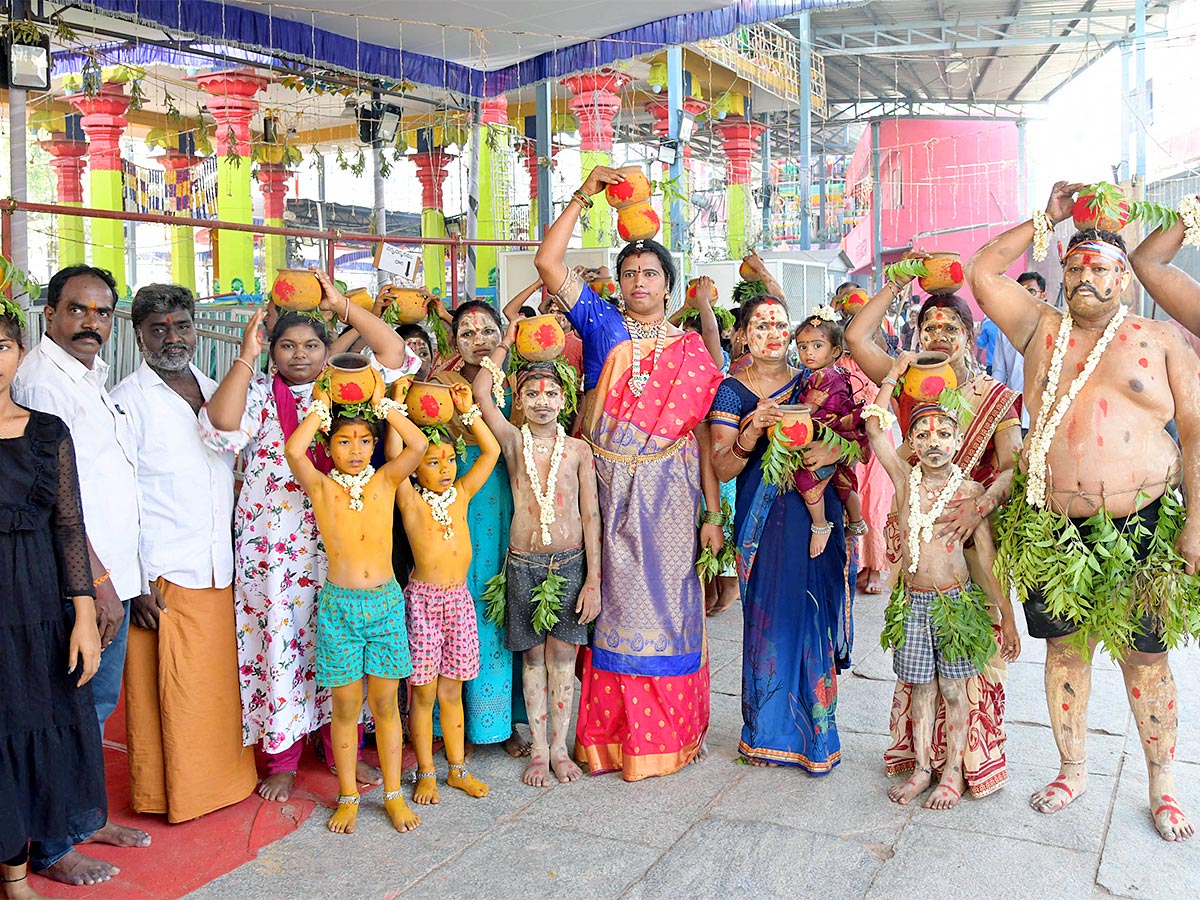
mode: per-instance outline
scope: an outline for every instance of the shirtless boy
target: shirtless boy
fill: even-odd
[[[492,389],[510,346],[516,340],[516,321],[512,321],[504,339],[481,368],[473,386],[484,420],[496,435],[506,459],[515,504],[505,576],[505,628],[507,649],[522,653],[524,695],[531,730],[532,752],[523,777],[524,784],[543,788],[551,785],[550,768],[561,783],[577,781],[582,774],[566,749],[572,710],[577,649],[588,641],[588,625],[600,612],[601,525],[592,452],[582,440],[568,437],[558,420],[566,399],[552,363],[529,363],[517,371],[515,407],[524,412],[525,424],[519,429],[506,419],[492,398]],[[557,620],[548,630],[535,614],[535,590],[544,587],[551,572],[560,579]],[[547,742],[546,725],[548,707],[552,734]]]
[[[385,399],[383,378],[377,373],[371,408],[404,440],[405,450],[376,471],[370,464],[377,437],[371,422],[332,406],[320,379],[314,387],[312,410],[284,445],[287,462],[300,485],[309,495],[328,556],[328,574],[319,597],[316,680],[332,689],[332,743],[339,784],[338,806],[326,825],[332,833],[354,833],[360,799],[355,776],[359,720],[363,698],[362,679],[366,675],[368,704],[375,719],[378,749],[384,782],[384,805],[393,824],[401,833],[416,828],[421,820],[406,806],[402,793],[402,729],[397,703],[398,682],[412,673],[404,615],[404,597],[391,568],[392,505],[397,486],[415,470],[425,451],[426,441],[420,430],[401,413],[399,405]],[[335,468],[326,476],[309,459],[309,446],[324,424],[328,432],[328,449]],[[402,379],[401,390],[407,390],[408,379]]]
[[[1044,212],[1002,234],[984,246],[966,266],[972,294],[1025,359],[1026,402],[1032,422],[1011,504],[1017,530],[1054,512],[1071,518],[1058,529],[1054,567],[1060,570],[1090,556],[1103,582],[1135,585],[1148,574],[1147,557],[1177,585],[1194,572],[1200,555],[1200,517],[1181,510],[1174,491],[1181,475],[1188,497],[1200,497],[1200,364],[1174,325],[1129,315],[1120,298],[1133,279],[1121,237],[1108,232],[1084,231],[1073,236],[1063,256],[1065,312],[1034,298],[1004,273],[1025,254],[1037,232],[1048,238],[1053,224],[1070,218],[1078,184],[1056,183]],[[1015,580],[1031,636],[1047,639],[1045,682],[1050,718],[1061,758],[1058,776],[1030,799],[1034,810],[1049,814],[1063,809],[1086,790],[1086,715],[1091,683],[1090,651],[1100,634],[1120,665],[1148,767],[1149,805],[1157,832],[1167,841],[1185,840],[1194,832],[1173,791],[1173,762],[1178,720],[1176,691],[1166,651],[1188,631],[1175,620],[1168,628],[1162,617],[1195,618],[1195,586],[1174,601],[1164,602],[1163,589],[1069,591]],[[1127,534],[1133,549],[1126,560],[1095,552],[1097,526],[1085,524],[1090,517]],[[999,551],[1015,573],[1037,548],[1030,541],[1002,540]],[[1182,446],[1181,451],[1163,428],[1174,417]]]
[[[466,584],[472,553],[467,517],[469,500],[483,486],[499,458],[500,446],[483,420],[467,383],[450,385],[453,404],[463,424],[470,428],[482,452],[470,470],[456,482],[457,464],[454,444],[447,440],[430,443],[415,473],[416,483],[404,479],[395,495],[413,552],[414,568],[408,587],[407,620],[413,663],[410,729],[418,765],[414,800],[419,806],[439,803],[433,756],[433,704],[438,702],[449,772],[446,783],[474,797],[487,796],[488,786],[468,773],[464,762],[465,742],[462,684],[478,675],[480,663],[479,641],[474,603]]]
[[[893,388],[916,357],[910,352],[902,352],[883,381],[875,402],[864,409],[863,417],[871,445],[895,486],[901,547],[900,574],[885,619],[884,643],[894,650],[893,668],[899,680],[912,684],[913,736],[916,765],[912,777],[888,791],[891,800],[904,806],[924,792],[933,781],[932,744],[939,692],[946,708],[946,757],[939,782],[924,807],[941,811],[957,806],[965,786],[963,759],[967,736],[968,701],[965,682],[980,671],[995,650],[989,604],[999,609],[1001,621],[1001,656],[1014,661],[1021,650],[1011,603],[993,576],[994,551],[988,519],[982,518],[972,535],[981,566],[970,572],[961,541],[934,536],[934,524],[955,500],[978,500],[985,488],[968,478],[953,462],[961,437],[956,414],[932,402],[913,408],[906,437],[918,461],[914,469],[894,448],[884,429],[890,429],[891,415],[887,410]]]

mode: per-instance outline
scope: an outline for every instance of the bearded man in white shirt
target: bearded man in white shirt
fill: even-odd
[[[101,666],[91,683],[101,733],[119,698],[126,650],[129,601],[148,589],[139,558],[140,511],[136,473],[136,454],[126,416],[105,390],[109,365],[97,356],[112,332],[117,298],[116,283],[108,271],[79,264],[59,270],[50,280],[44,312],[45,333],[38,345],[27,353],[12,384],[12,398],[25,407],[55,414],[68,425],[76,452],[82,502],[97,595],[96,606],[102,651]],[[120,870],[112,864],[85,856],[72,845],[91,841],[126,847],[148,847],[151,839],[145,832],[109,821],[93,834],[72,834],[30,845],[30,869],[56,881],[79,885],[108,881]]]
[[[148,592],[133,600],[125,674],[127,743],[132,808],[139,813],[165,814],[171,823],[186,821],[240,801],[252,793],[257,782],[252,748],[243,747],[233,591],[233,454],[210,450],[200,439],[196,415],[218,385],[192,364],[197,342],[192,291],[179,285],[158,284],[142,287],[133,299],[131,316],[143,363],[111,392],[128,416],[137,451],[143,518],[140,553],[150,581]]]

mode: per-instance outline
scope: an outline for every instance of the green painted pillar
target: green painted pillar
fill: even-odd
[[[218,216],[221,221],[243,224],[252,224],[251,169],[252,158],[250,119],[259,107],[253,96],[268,84],[268,79],[248,68],[193,76],[196,83],[209,96],[206,106],[216,121],[214,129],[218,159]],[[221,292],[253,292],[255,283],[254,235],[222,228],[217,234],[215,276]]]
[[[729,259],[740,259],[750,252],[750,244],[749,223],[752,219],[748,211],[749,187],[743,184],[727,183],[725,192],[727,233],[727,251]]]
[[[283,163],[260,163],[257,175],[264,201],[264,225],[283,228],[284,224],[284,211],[288,188],[287,183],[292,174]],[[269,234],[261,237],[264,266],[263,288],[266,292],[274,282],[277,271],[288,267],[287,260],[286,236]]]
[[[104,83],[94,95],[80,94],[69,97],[69,101],[81,115],[80,124],[89,141],[90,172],[89,181],[89,205],[95,209],[124,212],[123,176],[119,142],[128,124],[124,116],[130,102],[122,84]],[[126,278],[124,224],[121,219],[91,219],[91,264],[110,271],[117,283],[119,295],[125,296],[130,293]]]
[[[157,159],[166,172],[167,195],[171,198],[172,208],[177,215],[188,217],[192,216],[191,191],[191,167],[199,163],[200,159],[182,151],[173,149],[166,152]],[[172,282],[196,291],[194,230],[191,226],[172,226],[170,230],[171,240],[171,274]]]
[[[505,171],[509,166],[505,157],[512,153],[511,131],[508,122],[508,104],[504,96],[481,101],[481,118],[478,178],[478,210],[475,235],[482,240],[495,240],[507,234],[506,225],[510,217],[508,184]],[[486,290],[498,288],[497,248],[480,246],[474,248],[476,281],[475,288]],[[508,299],[496,297],[500,306]]]
[[[455,156],[438,147],[417,153],[411,157],[417,168],[417,176],[422,186],[421,236],[425,238],[446,238],[445,218],[442,209],[442,195],[446,174],[446,167]],[[425,246],[423,253],[423,283],[429,290],[442,297],[446,297],[446,281],[445,272],[446,250],[444,245]]]
[[[587,226],[583,229],[582,245],[586,248],[611,247],[615,231],[615,217],[607,201],[605,191],[593,196],[593,206],[585,211],[583,217]],[[604,151],[582,151],[581,156],[581,171],[584,176],[597,166],[611,166],[612,160],[611,153]]]
[[[760,151],[760,140],[767,127],[761,123],[745,119],[740,116],[728,116],[725,120],[715,123],[713,127],[722,141],[722,147],[726,156],[726,191],[727,249],[730,259],[739,259],[747,254],[751,248],[753,235],[749,210],[752,201],[750,184],[752,172],[752,161]]]
[[[69,139],[65,133],[56,132],[52,139],[39,142],[39,146],[51,156],[50,165],[56,174],[56,200],[59,205],[79,207],[83,205],[83,190],[82,177],[89,145],[86,141]],[[56,221],[58,248],[57,269],[86,262],[86,255],[83,219],[77,216],[59,215]]]

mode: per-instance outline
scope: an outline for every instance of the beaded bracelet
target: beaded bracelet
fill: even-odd
[[[95,588],[100,586],[110,579],[111,573],[111,569],[106,569],[102,575],[101,575],[93,581],[93,587]]]

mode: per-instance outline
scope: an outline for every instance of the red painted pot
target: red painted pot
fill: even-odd
[[[797,450],[812,442],[814,435],[813,421],[811,417],[812,407],[802,404],[778,406],[782,416],[781,421],[773,427],[773,440],[790,450]]]
[[[516,337],[516,350],[524,360],[535,362],[551,361],[561,355],[565,346],[565,335],[555,315],[540,315],[523,319],[518,322]]]
[[[449,387],[441,383],[413,381],[406,398],[408,416],[413,423],[419,426],[426,426],[446,424],[451,420],[454,410]]]
[[[271,290],[271,297],[276,306],[283,310],[303,312],[311,311],[319,306],[322,294],[320,282],[312,272],[306,269],[280,269],[277,274]]]
[[[1131,220],[1129,204],[1123,199],[1112,205],[1091,209],[1089,205],[1093,197],[1093,192],[1081,193],[1076,200],[1072,210],[1072,216],[1075,226],[1079,230],[1093,229],[1114,232],[1121,230]]]
[[[903,390],[905,394],[917,401],[937,401],[945,387],[957,388],[957,379],[952,366],[948,362],[948,354],[930,351],[918,354],[916,362],[906,372],[903,379]]]
[[[920,289],[932,295],[951,294],[960,289],[965,281],[964,272],[959,253],[954,252],[934,252],[924,261],[929,274],[918,278]]]
[[[329,360],[328,367],[330,378],[330,398],[334,404],[347,405],[370,401],[377,382],[378,374],[365,356],[357,353],[341,353],[334,356]]]
[[[650,182],[641,166],[626,166],[617,170],[619,174],[625,176],[625,181],[607,186],[605,191],[608,204],[614,209],[619,210],[646,201],[650,198],[652,191]]]

